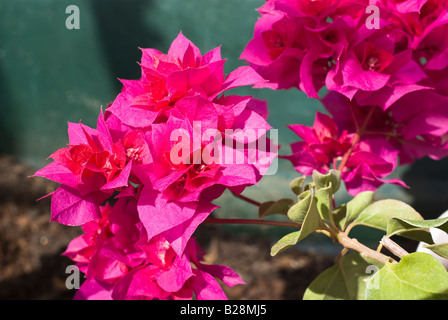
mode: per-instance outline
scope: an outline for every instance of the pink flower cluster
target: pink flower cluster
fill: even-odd
[[[311,98],[319,98],[318,94],[324,86],[329,93],[321,100],[331,117],[317,116],[314,127],[305,129],[303,125],[290,128],[304,140],[292,146],[293,154],[287,157],[299,172],[306,174],[313,170],[324,171],[333,166],[340,169],[348,190],[352,194],[367,190],[374,190],[385,182],[404,184],[398,180],[383,180],[400,164],[410,164],[416,159],[426,156],[439,159],[448,155],[448,41],[446,35],[448,28],[448,2],[444,0],[380,0],[376,1],[360,0],[268,0],[259,10],[261,16],[255,26],[254,36],[245,49],[241,56],[268,81],[263,86],[275,89],[296,88],[304,92]]]
[[[86,274],[86,279],[81,287],[75,294],[75,299],[99,299],[103,300],[116,299],[191,299],[194,293],[198,299],[219,299],[226,298],[216,278],[229,286],[244,283],[236,273],[228,267],[220,265],[207,265],[200,262],[204,253],[193,238],[188,239],[182,254],[177,253],[167,239],[161,234],[148,239],[145,229],[140,220],[136,202],[129,199],[120,198],[113,206],[107,204],[100,208],[101,218],[86,222],[82,227],[84,234],[72,240],[64,254],[76,262],[80,270]],[[206,211],[211,208],[202,208]]]
[[[209,266],[201,262],[203,254],[192,235],[216,207],[210,202],[218,197],[227,189],[239,194],[248,186],[256,184],[266,171],[276,154],[268,151],[261,153],[260,161],[252,161],[259,150],[254,142],[267,137],[261,133],[248,141],[240,133],[248,129],[262,129],[264,133],[271,128],[266,121],[267,108],[265,103],[252,98],[225,94],[230,89],[242,86],[255,85],[265,82],[251,67],[242,66],[225,76],[219,47],[203,55],[197,47],[180,33],[166,54],[153,49],[142,49],[140,80],[123,80],[123,90],[98,118],[96,129],[77,123],[68,123],[69,145],[57,151],[50,156],[54,161],[34,174],[60,183],[59,188],[51,194],[51,220],[67,225],[83,226],[84,234],[71,242],[65,254],[74,260],[87,277],[77,294],[77,298],[152,299],[191,299],[194,293],[198,299],[220,299],[226,297],[215,278],[230,286],[243,282],[231,269],[223,266]],[[211,161],[202,155],[213,158],[218,151],[238,153],[246,161],[235,163]],[[217,133],[208,140],[201,139],[207,130]],[[182,133],[182,139],[171,137],[174,130]],[[189,149],[179,148],[180,142]],[[235,145],[247,146],[243,150]],[[181,149],[182,154],[172,151]]]

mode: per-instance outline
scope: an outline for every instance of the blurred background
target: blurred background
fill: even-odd
[[[65,269],[71,262],[60,256],[69,241],[79,233],[79,229],[63,226],[49,222],[50,199],[37,200],[58,186],[41,178],[27,178],[48,163],[47,156],[68,143],[67,122],[81,122],[94,127],[101,107],[113,101],[122,88],[118,79],[139,79],[140,47],[155,48],[165,53],[180,31],[198,46],[203,54],[220,45],[227,73],[245,63],[238,58],[252,35],[254,24],[258,17],[256,10],[265,0],[0,0],[0,299],[57,299],[70,298],[74,293],[65,288]],[[236,289],[228,294],[231,298],[268,299],[294,298],[299,296],[303,286],[316,274],[325,268],[338,249],[325,239],[311,237],[297,246],[297,250],[275,258],[269,257],[269,245],[290,230],[259,226],[209,226],[198,235],[216,261],[233,263],[232,267],[246,275],[246,282],[255,289]],[[377,198],[393,198],[402,200],[412,205],[425,217],[436,217],[448,208],[448,161],[435,161],[423,159],[410,166],[400,167],[394,175],[402,178],[412,189],[406,190],[393,186],[382,186],[377,193]],[[308,98],[298,90],[278,91],[260,89],[240,88],[237,93],[267,100],[270,110],[269,124],[277,130],[282,154],[289,153],[289,144],[298,139],[285,127],[292,123],[313,124],[316,109],[325,112],[319,102]],[[297,175],[289,162],[280,160],[277,174],[264,177],[258,186],[247,189],[244,194],[258,201],[265,201],[294,196],[287,185]],[[215,203],[223,207],[214,213],[219,217],[257,218],[257,209],[226,193]],[[65,12],[69,5],[77,5],[80,14],[79,29],[67,29],[66,21],[70,14]],[[367,241],[376,241],[378,234],[360,231],[358,236]],[[348,196],[342,191],[340,201]]]

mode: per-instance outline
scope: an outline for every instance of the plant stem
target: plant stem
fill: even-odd
[[[213,218],[209,217],[204,221],[207,223],[228,224],[254,224],[263,225],[278,226],[289,227],[300,228],[300,225],[291,222],[271,221],[267,220],[247,219],[229,219]]]
[[[395,242],[388,237],[387,236],[383,236],[383,237],[380,242],[380,243],[392,253],[396,256],[400,258],[405,255],[410,254]]]
[[[261,205],[261,203],[247,197],[240,194],[237,194],[233,192],[231,193],[236,197],[245,201],[258,207],[262,206]]]
[[[383,254],[364,245],[354,238],[349,238],[345,233],[340,231],[337,235],[338,242],[346,248],[355,250],[361,253],[363,257],[367,258],[371,258],[380,262],[384,264],[387,262],[394,261],[392,258]]]

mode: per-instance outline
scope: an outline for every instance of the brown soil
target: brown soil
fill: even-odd
[[[75,291],[66,289],[65,282],[68,275],[65,273],[66,267],[73,263],[68,258],[61,256],[69,241],[81,233],[79,227],[69,227],[53,222],[49,222],[50,212],[50,198],[35,200],[54,190],[59,185],[41,178],[27,178],[34,173],[33,169],[22,164],[10,157],[0,155],[0,299],[71,299]],[[207,261],[216,264],[223,264],[234,268],[245,281],[247,285],[240,285],[226,290],[229,299],[261,299],[265,300],[300,299],[309,283],[321,272],[332,264],[332,259],[320,254],[305,253],[295,250],[288,250],[275,257],[269,255],[271,243],[265,239],[259,239],[243,234],[234,235],[216,225],[206,225],[201,227],[196,236],[203,247],[208,252]]]

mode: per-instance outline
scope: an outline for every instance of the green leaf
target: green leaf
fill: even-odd
[[[384,200],[380,200],[373,203],[366,207],[356,218],[352,223],[352,226],[358,225],[362,225],[386,231],[390,219],[395,217],[400,218],[406,218],[416,220],[423,220],[420,214],[407,204],[401,201],[392,199],[388,199]]]
[[[370,277],[372,272],[376,272],[384,265],[372,259],[362,257],[360,253],[356,252],[352,252],[339,259],[337,263],[319,275],[310,285],[305,292],[303,299],[306,300],[365,300],[366,279]]]
[[[314,182],[317,189],[328,187],[331,182],[332,188],[332,192],[333,194],[337,192],[340,187],[341,181],[341,172],[337,170],[331,170],[326,174],[322,174],[315,170],[314,170],[312,174],[312,177]]]
[[[302,192],[303,183],[305,179],[305,176],[304,176],[293,179],[290,183],[290,188],[296,195],[300,195]]]
[[[287,213],[288,218],[293,222],[298,224],[302,224],[310,208],[313,199],[312,195],[310,191],[306,191],[301,194],[300,194],[298,198],[300,200],[290,208]]]
[[[423,247],[428,249],[432,251],[438,255],[444,258],[448,259],[448,243],[442,243],[442,244],[424,245]]]
[[[261,204],[259,208],[259,217],[262,218],[269,215],[278,214],[282,214],[286,215],[289,209],[294,205],[295,201],[291,199],[288,199],[284,198],[286,199],[281,199],[277,201],[268,201]]]
[[[344,230],[342,227],[346,225],[345,220],[346,222],[346,218],[347,204],[342,204],[333,210],[332,215],[333,213],[333,220],[339,229]]]
[[[287,248],[296,244],[318,229],[321,225],[322,221],[316,205],[316,200],[314,196],[310,195],[310,199],[311,201],[307,212],[304,219],[300,230],[289,234],[280,239],[271,249],[271,255],[274,256]]]
[[[387,228],[387,235],[390,236],[399,234],[405,237],[419,241],[422,241],[428,244],[434,244],[429,228],[437,228],[443,231],[448,232],[448,218],[421,220],[417,219],[417,220],[395,217],[389,221]]]
[[[372,281],[367,285],[366,294],[366,299],[371,300],[448,300],[448,272],[441,263],[437,259],[426,253],[417,252],[402,257],[399,263],[388,263],[372,277]]]
[[[370,191],[366,191],[360,193],[347,203],[346,217],[343,228],[344,229],[351,223],[356,220],[363,210],[371,204],[373,200],[374,192]]]
[[[331,219],[330,218],[330,214],[332,207],[332,183],[330,182],[328,186],[316,190],[315,195],[317,202],[317,207],[322,219],[327,220]]]
[[[309,196],[308,195],[312,192],[310,191],[315,189],[310,188],[312,189],[303,190],[305,191],[303,192],[299,195],[298,196],[298,200],[299,202],[305,198]]]
[[[288,234],[282,237],[271,249],[271,256],[274,256],[280,252],[290,247],[295,245],[299,242],[300,234],[300,230]]]

